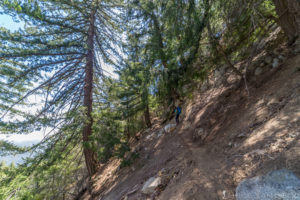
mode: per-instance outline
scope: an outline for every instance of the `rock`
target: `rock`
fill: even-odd
[[[292,138],[296,138],[297,136],[297,135],[290,133],[288,136]]]
[[[271,56],[267,56],[265,59],[265,61],[267,64],[271,64],[272,62],[272,57]]]
[[[276,57],[273,61],[272,66],[273,68],[277,68],[279,65],[279,61]]]
[[[258,50],[261,50],[265,48],[266,43],[263,39],[261,42],[260,41],[257,47]]]
[[[216,85],[219,86],[222,82],[222,75],[220,71],[219,70],[215,70],[214,74],[215,72],[214,76]]]
[[[193,140],[196,140],[200,138],[201,136],[202,134],[203,136],[204,130],[203,128],[199,128],[198,131],[195,131],[193,136]]]
[[[246,132],[243,132],[238,135],[237,134],[237,138],[242,138],[246,137]]]
[[[226,197],[226,190],[223,190],[222,195],[223,193],[223,199],[227,198]]]
[[[142,191],[142,193],[146,194],[150,194],[155,192],[155,188],[161,184],[161,178],[159,177],[152,177],[150,178],[145,182],[141,191]]]
[[[286,57],[282,55],[278,55],[280,56],[278,58],[282,61],[286,60]]]
[[[146,135],[146,140],[152,140],[154,136],[154,133],[151,134],[147,136]]]
[[[260,65],[260,67],[264,67],[265,65],[265,63],[263,61]]]
[[[224,81],[220,78],[221,79],[217,79],[216,82],[216,86],[221,86],[223,82]]]
[[[223,82],[224,81],[226,76],[225,77],[226,70],[226,66],[223,66],[218,69],[218,70],[216,69],[214,73],[216,74],[214,76],[215,80],[214,79],[216,86],[220,86]]]
[[[164,127],[164,131],[167,133],[171,132],[175,129],[176,125],[177,124],[168,124]]]
[[[263,176],[259,176],[249,179],[244,180],[240,183],[236,189],[236,199],[239,200],[300,200],[300,179],[292,172],[283,168],[282,170],[273,171]]]
[[[261,74],[263,70],[261,69],[263,68],[258,67],[258,69],[257,67],[254,73],[256,77],[257,76]]]
[[[193,140],[196,141],[200,139],[201,141],[205,141],[204,140],[207,136],[207,132],[202,128],[197,129],[199,130],[195,130],[195,132],[193,134]]]
[[[223,65],[223,66],[219,68],[219,71],[222,76],[225,74],[228,68],[228,66],[227,65]]]
[[[258,156],[256,155],[261,156],[263,155],[267,152],[265,150],[261,149],[257,149],[252,151],[248,153],[247,154],[247,155],[252,156]]]
[[[157,137],[157,138],[161,137],[163,135],[164,131],[164,129],[162,129],[158,132]]]
[[[208,91],[209,85],[208,87],[208,82],[206,81],[204,81],[201,86],[200,90],[202,93],[206,91],[207,89]]]
[[[216,79],[220,78],[222,75],[220,71],[216,69],[214,72],[215,76]]]
[[[296,48],[295,50],[294,48],[294,53],[297,53],[295,54],[300,53],[300,48]]]

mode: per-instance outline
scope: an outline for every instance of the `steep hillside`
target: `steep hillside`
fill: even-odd
[[[243,84],[219,85],[208,89],[204,92],[196,92],[194,100],[186,101],[181,122],[171,133],[163,130],[164,125],[157,119],[152,128],[137,135],[136,140],[131,142],[132,151],[140,155],[130,167],[119,168],[120,160],[111,160],[108,164],[103,166],[100,172],[93,177],[93,186],[80,199],[101,199],[105,200],[134,199],[189,200],[235,199],[235,190],[237,186],[243,179],[266,173],[271,170],[286,168],[291,170],[300,176],[300,141],[300,57],[296,49],[288,53],[288,58],[277,67],[259,74],[255,75],[247,85],[247,90]],[[154,176],[161,177],[162,183],[149,195],[142,194],[141,189],[143,185],[149,178]]]

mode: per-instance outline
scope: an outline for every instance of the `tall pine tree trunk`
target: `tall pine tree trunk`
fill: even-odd
[[[88,48],[87,61],[85,69],[85,78],[84,83],[85,81],[84,92],[84,106],[86,109],[86,115],[87,121],[84,126],[83,133],[83,142],[88,144],[89,140],[89,135],[90,137],[92,133],[92,129],[93,121],[91,114],[92,113],[93,93],[93,81],[94,49],[94,41],[95,29],[94,25],[95,21],[95,11],[92,11],[90,21],[90,25],[88,33]],[[90,148],[86,146],[84,148],[84,153],[86,165],[88,172],[90,176],[94,174],[96,171],[96,163],[97,165],[96,159],[95,152]]]
[[[147,127],[150,128],[152,126],[150,117],[149,106],[149,94],[146,82],[143,86],[143,92],[141,97],[142,105],[143,103],[144,115],[144,119]],[[146,77],[148,76],[146,75],[148,74],[144,73],[144,77],[147,79],[147,83],[149,81]]]
[[[144,116],[147,127],[150,128],[152,126],[151,122],[149,109],[149,105],[147,104],[145,109],[144,112]]]
[[[288,38],[290,43],[293,43],[298,36],[299,38],[300,30],[300,1],[298,0],[273,0],[275,5],[276,11],[278,15],[279,19],[279,24],[282,28]]]

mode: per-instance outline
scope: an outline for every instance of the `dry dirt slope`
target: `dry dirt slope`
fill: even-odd
[[[172,132],[158,136],[162,126],[157,122],[152,129],[143,133],[140,140],[133,143],[132,148],[141,155],[132,166],[118,169],[119,161],[113,160],[102,168],[101,172],[93,177],[94,184],[89,193],[84,194],[80,199],[99,199],[112,200],[127,199],[196,200],[234,199],[235,188],[241,180],[265,173],[271,170],[285,168],[289,169],[300,175],[300,70],[300,55],[291,55],[281,66],[279,70],[257,87],[249,85],[250,97],[243,87],[235,88],[224,87],[214,88],[201,95],[186,105],[184,112],[185,116],[180,125]],[[146,180],[155,175],[162,176],[163,184],[150,196],[143,195],[140,190]],[[197,133],[207,134],[204,140],[199,139]]]

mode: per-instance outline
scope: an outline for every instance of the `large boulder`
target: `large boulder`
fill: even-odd
[[[239,200],[300,200],[300,179],[292,172],[283,168],[282,170],[273,171],[263,176],[259,176],[249,179],[243,180],[238,186],[236,190],[236,199]]]
[[[161,178],[159,177],[152,177],[150,178],[145,182],[141,191],[143,192],[141,193],[147,194],[151,194],[155,192],[155,188],[159,186],[161,183]]]
[[[176,128],[176,124],[168,124],[164,127],[164,131],[167,133],[171,132]]]
[[[272,63],[272,59],[273,60],[271,56],[267,56],[266,58],[265,56],[265,63],[270,64]]]

